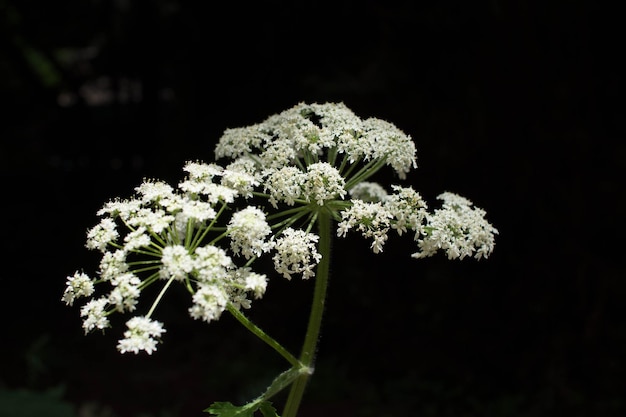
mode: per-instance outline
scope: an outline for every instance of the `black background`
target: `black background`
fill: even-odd
[[[619,15],[581,1],[378,2],[374,1],[225,3],[168,1],[79,1],[45,2],[0,0],[0,105],[0,173],[2,180],[2,272],[0,276],[0,401],[15,401],[16,392],[36,394],[55,388],[80,417],[198,416],[213,401],[243,402],[256,395],[287,364],[228,317],[210,325],[193,321],[185,314],[190,300],[173,294],[157,312],[169,331],[154,355],[122,356],[114,348],[124,325],[121,321],[105,334],[82,335],[78,307],[68,308],[60,300],[66,276],[81,268],[94,272],[98,259],[83,247],[87,228],[98,222],[95,213],[111,197],[128,197],[144,177],[178,182],[187,159],[213,161],[213,146],[225,129],[256,123],[299,102],[342,101],[359,116],[389,120],[416,140],[419,168],[406,180],[431,203],[446,189],[464,195],[483,208],[500,232],[493,256],[484,261],[448,261],[443,255],[419,261],[410,258],[411,240],[390,240],[383,254],[371,255],[366,241],[353,237],[335,242],[332,275],[316,371],[304,399],[301,416],[626,416],[626,276],[623,263],[624,189],[619,173],[624,157],[623,71],[619,68]],[[313,282],[275,278],[249,315],[268,332],[296,352],[302,337]]]

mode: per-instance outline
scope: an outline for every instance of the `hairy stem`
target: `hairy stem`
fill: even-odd
[[[329,275],[331,237],[331,222],[330,213],[324,209],[319,211],[318,219],[319,233],[319,251],[322,256],[321,260],[317,267],[315,287],[314,292],[307,330],[300,357],[300,363],[305,367],[313,370],[316,351],[321,325]],[[307,383],[311,373],[302,373],[294,380],[283,411],[282,417],[296,417],[305,389]]]

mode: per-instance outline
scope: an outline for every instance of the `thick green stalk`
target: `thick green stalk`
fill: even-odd
[[[312,370],[314,366],[315,355],[320,332],[329,275],[331,241],[332,237],[331,232],[331,222],[330,213],[324,209],[319,211],[318,221],[319,231],[319,252],[322,256],[317,268],[315,279],[316,280],[313,298],[307,330],[300,357],[300,363],[304,366]],[[282,417],[296,417],[300,403],[301,403],[307,382],[312,372],[310,373],[303,373],[298,376],[293,383],[283,412]]]

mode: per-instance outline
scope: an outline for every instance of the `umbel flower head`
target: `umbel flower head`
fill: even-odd
[[[188,312],[190,317],[208,322],[219,319],[223,312],[251,308],[252,300],[262,298],[272,276],[315,278],[317,266],[325,255],[319,251],[319,236],[313,232],[320,216],[330,217],[337,226],[335,233],[339,238],[354,230],[370,241],[374,253],[382,252],[392,230],[399,235],[412,233],[418,249],[414,258],[430,256],[441,249],[452,259],[470,257],[487,258],[493,250],[496,231],[484,218],[485,212],[464,198],[451,193],[442,193],[443,207],[431,213],[419,193],[412,188],[393,184],[389,189],[368,180],[384,167],[389,166],[401,181],[416,164],[415,145],[409,136],[390,123],[376,118],[361,119],[342,103],[309,104],[302,103],[251,126],[226,129],[215,149],[216,160],[227,160],[224,164],[189,161],[184,165],[185,177],[176,187],[158,180],[143,180],[131,198],[110,200],[97,212],[101,220],[87,232],[86,247],[102,254],[97,272],[92,275],[79,271],[68,277],[62,300],[69,306],[84,298],[88,300],[79,308],[85,332],[110,328],[109,316],[114,313],[131,314],[124,337],[118,343],[119,352],[154,352],[165,331],[163,324],[152,317],[168,290],[177,287],[189,294]],[[256,271],[255,259],[266,256],[271,258],[275,271]],[[151,286],[161,287],[156,294],[145,305],[146,289]]]
[[[342,103],[311,104],[301,103],[292,108],[270,117],[260,123],[245,127],[227,129],[216,147],[215,154],[218,159],[226,157],[235,160],[254,160],[254,171],[264,182],[264,188],[269,194],[272,203],[282,202],[292,205],[297,200],[321,204],[337,197],[343,198],[347,190],[370,177],[385,165],[391,166],[400,179],[404,179],[409,170],[416,167],[416,152],[415,145],[411,138],[391,123],[375,118],[361,119]]]

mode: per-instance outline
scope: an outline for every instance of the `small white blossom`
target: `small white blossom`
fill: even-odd
[[[362,234],[363,237],[373,239],[371,247],[374,253],[378,253],[383,250],[383,246],[388,237],[387,234],[390,227],[393,214],[380,203],[367,203],[360,200],[352,200],[353,205],[348,209],[341,212],[342,220],[338,225],[337,236],[341,237],[345,236],[350,229],[354,229]]]
[[[472,202],[465,198],[452,193],[446,192],[437,197],[444,201],[442,208],[427,217],[427,223],[424,229],[426,234],[421,238],[417,240],[420,251],[411,255],[416,258],[422,258],[434,255],[440,249],[445,251],[449,259],[462,259],[467,256],[473,256],[477,259],[487,258],[493,250],[495,243],[495,236],[498,232],[485,218],[485,211],[479,208],[472,207]]]
[[[227,278],[229,269],[233,268],[234,265],[231,259],[223,249],[210,245],[196,248],[193,269],[194,274],[200,282],[207,283],[212,283],[221,282]]]
[[[255,187],[260,184],[258,176],[256,173],[256,164],[251,158],[242,157],[237,159],[226,167],[223,173],[221,184],[229,188],[236,190],[239,194],[245,198],[250,198]]]
[[[80,316],[84,318],[82,326],[86,334],[96,328],[102,330],[110,326],[109,318],[108,320],[105,309],[107,305],[107,298],[100,298],[98,299],[93,299],[87,302],[80,310]]]
[[[166,331],[163,327],[162,323],[143,316],[135,316],[128,320],[126,324],[128,329],[124,333],[124,338],[118,342],[117,348],[121,353],[132,352],[136,354],[143,350],[150,354],[156,350],[157,343],[161,336]]]
[[[400,179],[405,179],[407,174],[411,168],[416,168],[417,166],[415,154],[416,150],[415,145],[411,138],[391,123],[377,118],[368,118],[364,123],[365,135],[371,147],[372,159],[376,159],[385,160],[396,172]]]
[[[290,165],[298,158],[298,152],[294,145],[294,141],[292,137],[286,136],[280,136],[268,144],[259,157],[259,159],[263,167],[270,170],[277,169]]]
[[[199,319],[209,322],[219,319],[223,311],[225,310],[229,300],[228,294],[226,292],[221,286],[215,285],[200,284],[196,292],[192,298],[194,304],[189,308],[189,312],[192,318]]]
[[[402,187],[395,185],[391,187],[395,191],[384,200],[384,207],[393,215],[394,219],[390,227],[397,230],[398,234],[401,235],[407,231],[407,228],[415,232],[415,236],[419,236],[423,230],[423,223],[427,215],[427,206],[420,194],[410,187]]]
[[[124,250],[128,252],[138,249],[148,247],[151,243],[151,238],[147,235],[147,230],[143,225],[138,228],[128,233],[124,238]]]
[[[349,194],[352,199],[359,200],[366,202],[380,202],[386,199],[388,195],[387,191],[379,184],[374,182],[369,182],[365,181],[357,184],[349,190]]]
[[[71,306],[76,299],[82,297],[90,297],[94,292],[94,284],[90,277],[86,274],[77,271],[73,276],[67,276],[66,287],[62,299],[66,304]]]
[[[190,162],[185,163],[183,170],[189,173],[189,178],[196,180],[211,180],[213,177],[221,175],[223,171],[222,167],[216,164],[209,164],[198,162]]]
[[[181,245],[170,245],[163,248],[161,260],[162,264],[159,272],[161,279],[168,279],[172,278],[177,281],[184,280],[194,267],[194,263],[192,258],[187,249]]]
[[[338,170],[329,164],[324,162],[312,164],[308,166],[303,185],[303,194],[306,201],[315,201],[317,205],[322,206],[327,201],[339,198],[343,198],[346,193],[345,186],[345,182]]]
[[[97,215],[100,216],[107,214],[112,217],[116,217],[119,216],[122,220],[126,221],[130,217],[136,213],[141,207],[141,201],[136,199],[131,199],[129,200],[116,200],[108,202],[97,212]]]
[[[356,133],[362,131],[363,121],[356,115],[343,103],[332,103],[318,104],[316,103],[308,105],[302,103],[298,106],[304,111],[307,112],[306,108],[310,108],[308,112],[319,116],[322,127],[319,133],[320,137],[319,141],[326,147],[337,147],[340,152],[347,152],[353,161],[359,158],[362,154],[362,150],[357,146]]]
[[[273,257],[275,270],[289,280],[293,274],[301,273],[303,280],[315,276],[314,269],[321,259],[321,255],[317,250],[316,244],[319,240],[319,236],[304,231],[286,228],[276,241],[275,248],[276,253]]]
[[[271,248],[271,244],[266,240],[267,236],[271,234],[271,229],[265,218],[265,214],[259,209],[255,207],[249,206],[235,213],[234,213],[227,227],[228,234],[231,240],[231,249],[236,254],[241,254],[247,259],[256,256],[260,256],[263,252],[267,252]]]
[[[230,296],[230,303],[234,308],[238,309],[238,310],[242,308],[247,309],[251,308],[251,302],[246,292],[242,291],[234,291]]]
[[[118,275],[128,271],[129,267],[126,261],[127,254],[124,250],[120,249],[113,252],[105,252],[100,262],[98,274],[103,281],[108,281],[114,278]]]
[[[116,277],[111,280],[111,283],[114,287],[108,297],[108,304],[113,306],[117,312],[134,311],[140,295],[139,285],[142,281],[132,273],[126,273]]]
[[[264,294],[266,290],[267,286],[267,276],[264,274],[260,274],[250,271],[246,271],[245,276],[245,290],[252,290],[254,294],[257,299],[261,298]]]
[[[165,201],[169,199],[174,198],[174,191],[172,187],[168,184],[162,181],[150,181],[146,180],[140,185],[134,189],[141,195],[141,199],[142,203],[151,203],[153,202],[158,203]]]
[[[182,213],[185,219],[189,220],[193,220],[195,222],[203,222],[210,219],[214,219],[217,214],[213,208],[210,203],[204,202],[203,201],[186,199],[182,207]]]
[[[110,218],[103,218],[98,224],[88,231],[86,247],[89,249],[96,249],[104,253],[106,250],[107,246],[118,238],[119,234],[116,228],[116,225],[114,220]]]
[[[250,126],[239,128],[230,128],[225,130],[218,144],[215,149],[215,155],[217,159],[224,157],[237,158],[243,155],[251,153],[255,150],[259,149],[263,143],[271,141],[271,135],[265,132],[265,127],[262,123]]]
[[[219,184],[214,183],[208,180],[198,179],[189,179],[179,183],[179,189],[189,194],[202,196],[206,198],[208,203],[215,204],[221,201],[231,204],[238,195],[238,191],[232,188]]]
[[[302,172],[298,167],[289,166],[270,172],[264,184],[264,191],[270,194],[269,201],[276,209],[278,202],[283,202],[290,206],[294,204],[297,199],[301,199],[303,194],[303,185],[306,179],[306,174]]]
[[[171,225],[176,218],[172,215],[168,214],[162,209],[141,208],[137,212],[130,216],[127,222],[129,226],[138,227],[143,226],[149,230],[157,234],[161,233]]]
[[[342,103],[306,104],[299,104],[278,114],[272,115],[262,122],[248,127],[225,130],[215,150],[216,158],[228,157],[234,159],[244,156],[255,155],[255,159],[260,165],[259,170],[278,170],[287,166],[293,166],[298,159],[307,160],[307,164],[318,162],[318,158],[332,152],[339,155],[351,163],[378,160],[394,169],[400,178],[404,178],[409,170],[416,165],[415,146],[411,138],[391,123],[372,118],[363,121]]]

